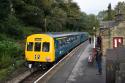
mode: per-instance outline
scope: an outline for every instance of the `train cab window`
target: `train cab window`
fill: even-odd
[[[46,42],[43,42],[43,44],[42,51],[45,52],[49,52],[50,47],[50,43]]]
[[[32,51],[33,49],[33,42],[28,42],[27,45],[27,51]]]
[[[36,51],[40,51],[41,49],[41,42],[35,42],[35,46],[34,50]]]

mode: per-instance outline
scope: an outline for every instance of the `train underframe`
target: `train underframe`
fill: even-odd
[[[47,69],[53,66],[54,64],[54,62],[32,62],[26,61],[25,66],[31,69],[32,68],[36,68]]]

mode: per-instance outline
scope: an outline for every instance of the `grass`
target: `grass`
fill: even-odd
[[[9,77],[11,74],[12,73],[18,69],[20,68],[20,65],[21,67],[24,62],[24,60],[17,60],[14,66],[13,64],[12,64],[5,68],[0,69],[0,82],[6,80],[7,79],[11,79]]]
[[[1,80],[5,79],[8,75],[8,74],[12,72],[24,62],[23,57],[22,59],[23,55],[22,57],[23,53],[23,48],[17,43],[13,41],[2,40],[1,42],[0,40],[0,80]]]
[[[0,69],[0,80],[3,80],[7,75],[8,69],[7,68],[5,69]]]

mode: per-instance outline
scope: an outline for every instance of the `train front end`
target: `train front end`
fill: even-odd
[[[35,35],[28,36],[26,42],[25,53],[25,57],[26,61],[32,63],[37,63],[35,62],[40,63],[51,63],[55,61],[55,52],[54,43],[54,39],[50,36],[46,34],[33,34]]]

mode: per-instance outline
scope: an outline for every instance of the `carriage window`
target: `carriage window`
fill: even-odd
[[[50,43],[46,42],[43,42],[43,44],[42,51],[45,52],[49,52],[50,47]]]
[[[66,38],[64,38],[63,40],[64,44],[63,42],[64,46],[66,43]]]
[[[27,45],[27,51],[32,51],[33,49],[33,42],[28,42]]]
[[[60,39],[58,42],[59,49],[61,47],[62,43],[62,41]]]
[[[35,51],[40,51],[41,49],[41,43],[39,42],[35,42]]]

